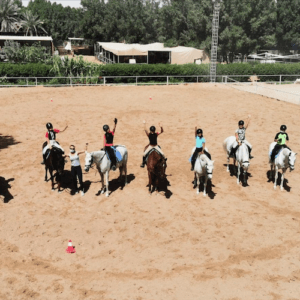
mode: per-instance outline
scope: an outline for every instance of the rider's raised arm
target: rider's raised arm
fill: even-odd
[[[164,131],[162,126],[160,122],[159,124],[159,128],[160,126],[161,130],[160,134],[162,134]]]
[[[250,123],[251,115],[248,115],[247,123],[245,127],[247,129]]]
[[[144,129],[147,136],[149,135],[148,131],[146,127],[146,121],[145,120],[143,121],[144,125]]]
[[[114,127],[112,132],[115,133],[117,122],[117,118],[115,118],[114,121]]]
[[[275,142],[277,143],[278,139],[278,137],[279,133],[278,132],[275,136],[274,141]]]
[[[68,124],[62,131],[56,132],[59,133],[60,132],[61,133],[65,131],[68,127]]]
[[[197,137],[197,124],[195,127],[195,137]]]

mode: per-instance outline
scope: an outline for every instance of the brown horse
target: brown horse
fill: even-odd
[[[147,166],[149,181],[149,192],[151,195],[151,189],[153,185],[154,189],[154,190],[158,190],[159,179],[160,180],[162,181],[166,179],[166,173],[165,175],[167,165],[166,161],[167,159],[165,158],[160,154],[155,151],[153,151],[149,154],[147,162]]]
[[[50,153],[45,155],[45,181],[47,181],[47,171],[49,170],[51,182],[52,182],[52,191],[54,191],[54,177],[56,177],[56,179],[58,186],[58,192],[62,192],[60,191],[60,187],[61,175],[63,174],[65,162],[64,158],[60,149],[54,147],[50,149]],[[43,143],[43,148],[46,146],[47,142]],[[53,177],[53,171],[57,171],[57,172]]]

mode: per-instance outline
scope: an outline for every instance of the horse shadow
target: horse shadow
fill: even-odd
[[[283,188],[288,192],[290,192],[291,188],[291,187],[287,185],[288,181],[288,179],[284,178],[283,184]],[[267,181],[268,183],[271,182],[274,184],[275,180],[275,177],[271,179],[271,172],[269,169],[266,174],[268,181]],[[281,182],[281,176],[282,176],[281,172],[278,172],[277,185],[280,186]]]
[[[113,179],[109,182],[109,189],[110,195],[114,192],[120,188],[122,190],[123,190],[125,186],[124,181],[125,179],[123,175],[121,181],[119,181],[119,178]],[[134,179],[135,181],[135,175],[133,174],[128,174],[127,177],[127,185],[131,183]],[[99,196],[101,192],[100,191],[95,195]]]
[[[75,194],[75,190],[73,184],[71,172],[70,170],[64,170],[63,176],[62,174],[60,177],[61,190],[70,190],[70,194],[73,195]],[[91,185],[91,181],[87,180],[88,181],[83,181],[83,185],[84,193],[87,193]],[[77,177],[77,189],[79,186],[79,182]]]
[[[14,178],[7,179],[7,180],[3,177],[0,176],[0,195],[4,197],[3,201],[4,203],[8,203],[10,200],[14,199],[14,198],[10,192],[9,190],[11,187],[11,185],[9,183],[12,181],[14,181]]]
[[[216,186],[213,184],[211,180],[209,180],[207,181],[206,192],[207,196],[212,200],[214,199],[217,194],[211,189]],[[200,180],[199,191],[200,193],[204,191],[204,177],[201,177],[202,180]],[[196,184],[194,183],[196,182],[192,181],[193,187],[193,189],[195,189],[198,187],[194,185]]]
[[[172,185],[171,184],[167,178],[166,179],[160,180],[159,181],[157,188],[157,192],[164,192],[164,196],[168,199],[172,197],[171,196],[174,194],[167,188]],[[151,195],[155,190],[155,187],[153,186],[151,191]],[[170,176],[172,175],[166,175],[166,177]],[[149,187],[149,185],[146,186]]]
[[[22,142],[18,142],[11,136],[5,136],[1,134],[0,135],[0,150],[3,149],[8,148],[9,146],[21,143]]]
[[[237,166],[232,165],[234,164],[229,164],[229,173],[231,177],[235,177],[237,180],[238,171],[237,173],[238,169],[237,171]],[[241,170],[240,177],[240,182],[241,182],[243,187],[247,187],[249,186],[248,181],[249,177],[252,177],[252,174],[249,172],[246,173],[246,183],[243,182],[243,177],[242,172]],[[223,167],[224,165],[227,169],[227,164],[223,164]]]

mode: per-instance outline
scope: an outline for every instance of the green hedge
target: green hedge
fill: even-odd
[[[168,76],[200,75],[209,75],[209,64],[204,64],[200,65],[192,64],[179,65],[159,64],[148,65],[146,64],[140,65],[118,64],[112,65],[97,65],[92,75],[96,77],[111,76]],[[250,75],[255,74],[260,75],[260,81],[272,81],[272,78],[265,77],[261,75],[276,75],[280,74],[285,75],[289,75],[300,74],[300,63],[288,64],[282,64],[278,63],[274,64],[246,63],[238,63],[234,64],[217,64],[217,75]],[[52,70],[52,66],[40,63],[20,64],[0,63],[0,77],[54,77],[55,75]],[[139,78],[138,82],[165,82],[166,78]],[[195,78],[170,78],[170,82],[195,81]],[[107,83],[112,82],[117,83],[126,81],[123,79],[107,79]],[[248,81],[248,77],[232,77],[239,81]],[[287,77],[282,76],[282,80],[295,80],[295,78]],[[82,70],[82,76],[90,76],[84,73],[87,68]],[[127,82],[135,82],[135,79],[128,79]],[[199,78],[199,81],[207,81],[207,79]]]
[[[5,77],[3,76],[10,77],[47,77],[51,76],[51,75],[50,71],[52,67],[51,65],[47,65],[40,63],[19,64],[7,63],[0,63],[0,77]]]

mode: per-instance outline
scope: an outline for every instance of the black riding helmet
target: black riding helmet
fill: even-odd
[[[241,125],[244,125],[244,121],[242,120],[241,119],[238,123],[239,127]]]
[[[197,134],[203,134],[203,133],[202,129],[197,129]]]
[[[103,128],[103,129],[105,132],[108,131],[109,127],[108,125],[104,125]]]
[[[51,124],[50,122],[46,124],[46,127],[49,131],[49,129],[53,128],[52,122]]]
[[[156,129],[155,126],[151,126],[150,129],[151,132],[155,132]]]
[[[288,128],[287,127],[286,125],[281,125],[280,130],[284,131]]]

